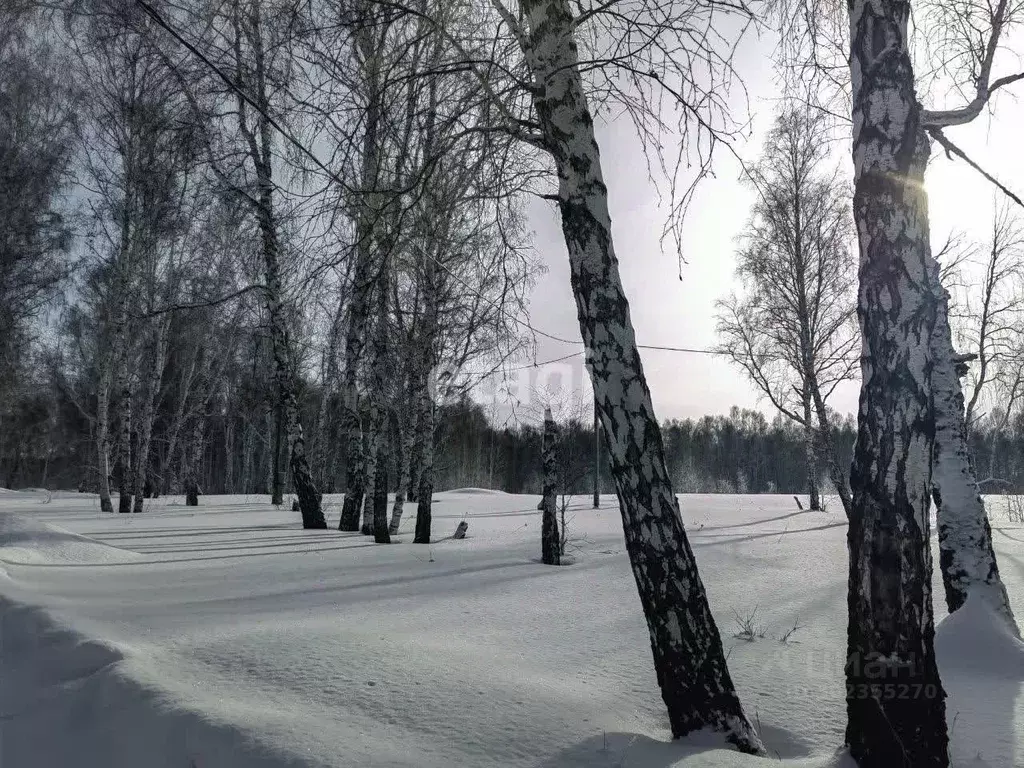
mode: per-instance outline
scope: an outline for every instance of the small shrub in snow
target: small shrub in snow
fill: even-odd
[[[767,633],[766,627],[756,621],[757,605],[747,614],[742,616],[733,608],[733,612],[739,631],[734,634],[736,638],[751,642],[759,638],[764,639]]]
[[[786,643],[793,642],[792,637],[796,632],[804,627],[804,625],[800,625],[797,620],[792,627],[782,633],[777,639],[782,643]]]

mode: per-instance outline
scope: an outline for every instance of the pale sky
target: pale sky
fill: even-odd
[[[735,239],[745,224],[752,196],[739,182],[739,165],[724,152],[719,153],[715,177],[702,182],[686,223],[683,246],[687,262],[680,282],[675,249],[668,243],[663,251],[658,241],[665,221],[630,122],[626,119],[597,128],[610,202],[615,246],[639,344],[707,348],[715,344],[714,302],[734,289]],[[711,355],[641,350],[658,420],[727,412],[732,405],[758,408],[773,417],[770,403],[760,400],[740,370]],[[926,182],[930,198],[933,242],[944,242],[951,228],[984,240],[994,207],[994,188],[961,160],[948,160],[936,146]],[[536,328],[567,339],[580,340],[574,301],[569,284],[568,261],[556,208],[549,202],[537,200],[530,209],[537,250],[548,271],[538,277],[531,299],[529,322]],[[977,161],[1018,193],[1024,193],[1024,158],[1019,150],[1020,125],[1024,125],[1024,111],[1010,92],[995,101],[996,118],[983,117],[971,126],[947,130],[948,135]],[[511,401],[519,399],[521,411],[537,383],[562,381],[562,386],[590,393],[580,356],[539,370],[514,371],[498,392],[480,390],[477,397],[488,402],[496,396],[495,412],[504,412]],[[742,71],[751,100],[753,137],[736,149],[748,161],[760,152],[762,134],[772,122],[777,93],[764,44],[764,57],[749,56]],[[856,413],[859,383],[842,384],[830,404],[841,413]],[[551,360],[581,348],[539,337],[536,361]],[[852,170],[847,143],[840,155],[848,173]],[[1018,92],[1024,97],[1024,82]]]

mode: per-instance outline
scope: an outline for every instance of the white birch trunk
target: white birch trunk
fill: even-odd
[[[329,335],[329,341],[323,368],[322,389],[316,424],[312,462],[314,478],[321,489],[328,485],[327,471],[328,461],[328,434],[332,432],[329,425],[331,411],[330,403],[338,378],[337,358],[339,353],[341,330],[343,322],[345,301],[341,300],[338,304]]]
[[[557,516],[557,426],[554,421],[550,408],[546,408],[544,415],[544,428],[542,440],[542,465],[543,483],[541,507],[542,513],[541,535],[542,543],[542,563],[552,565],[560,565],[561,555],[559,530]]]
[[[146,383],[143,389],[143,407],[138,426],[138,448],[134,476],[134,500],[133,513],[143,513],[145,490],[153,426],[162,383],[163,372],[166,359],[169,316],[166,320],[158,320],[154,333],[154,343],[152,365],[148,373]]]
[[[256,119],[256,129],[251,128],[247,122],[247,106],[244,100],[239,101],[239,127],[247,142],[257,181],[258,193],[254,201],[254,213],[260,230],[265,282],[264,293],[269,322],[274,368],[274,377],[278,395],[277,403],[284,420],[292,482],[298,499],[304,529],[324,529],[326,524],[321,505],[321,497],[310,474],[295,388],[295,376],[289,352],[287,318],[283,295],[280,241],[274,203],[272,132],[265,114],[271,107],[269,100],[260,2],[252,2],[249,16],[254,98],[263,111]]]
[[[936,318],[936,302],[929,285],[931,261],[927,199],[922,182],[930,147],[921,127],[908,42],[909,3],[884,0],[853,0],[850,4],[853,114],[854,214],[860,249],[859,318],[863,343],[858,435],[851,481],[852,505],[849,517],[848,653],[846,668],[848,722],[845,741],[858,765],[900,768],[945,768],[948,764],[945,700],[933,647],[929,502],[932,477],[933,431],[931,338]],[[886,695],[890,686],[909,692],[906,697]]]
[[[133,479],[131,449],[132,417],[132,396],[128,366],[128,355],[126,330],[122,328],[118,333],[119,355],[115,387],[118,393],[118,416],[117,463],[120,469],[119,484],[119,513],[132,513]]]
[[[154,494],[154,498],[165,492],[170,492],[175,486],[170,477],[173,471],[175,455],[177,450],[181,431],[185,421],[188,398],[192,390],[197,368],[199,351],[190,356],[189,366],[182,377],[179,387],[178,398],[170,425],[168,429],[166,453],[163,457],[158,475]]]
[[[414,425],[407,410],[409,406],[409,400],[407,399],[402,403],[403,412],[398,415],[397,458],[397,464],[399,471],[396,488],[396,493],[389,528],[390,535],[396,535],[399,531],[404,511],[404,505],[406,498],[406,488],[409,482],[409,472],[410,454],[412,450]]]
[[[101,512],[113,512],[110,487],[109,443],[110,421],[109,417],[110,391],[112,383],[112,375],[110,367],[109,358],[104,357],[101,362],[102,368],[100,374],[97,392],[96,441],[98,483]]]
[[[434,420],[434,403],[425,387],[420,394],[420,410],[418,422],[418,428],[422,436],[421,460],[417,493],[417,511],[414,538],[414,543],[427,544],[431,543],[432,527],[433,460],[434,452],[433,438]]]
[[[803,398],[805,457],[807,468],[809,503],[809,510],[821,511],[821,503],[817,479],[816,433],[813,422],[811,408],[811,399],[805,382],[805,391]]]
[[[932,374],[935,414],[934,468],[932,478],[940,553],[940,565],[949,613],[959,609],[971,594],[985,601],[996,614],[1002,616],[1015,635],[1020,635],[999,570],[993,547],[991,528],[967,446],[967,432],[963,393],[958,375],[948,318],[948,295],[938,282],[938,264],[933,270],[938,303],[937,319],[932,338],[933,370]]]
[[[674,737],[705,728],[717,730],[744,752],[764,752],[759,738],[743,712],[727,667],[724,651],[682,522],[665,464],[662,438],[641,364],[612,241],[611,223],[599,152],[579,72],[572,17],[568,0],[524,0],[522,7],[529,36],[525,54],[534,79],[534,107],[558,172],[558,198],[582,336],[618,494],[627,548],[648,626],[657,675]]]

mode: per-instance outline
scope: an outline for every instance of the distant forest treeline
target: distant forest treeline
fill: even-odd
[[[733,407],[729,414],[664,422],[662,429],[670,475],[678,493],[772,493],[803,494],[807,488],[802,428],[778,416],[769,421],[761,412]],[[10,403],[0,428],[0,485],[10,488],[91,489],[97,471],[89,423],[71,400],[44,386],[21,390],[18,402]],[[469,399],[439,407],[435,438],[438,490],[471,486],[495,488],[512,493],[540,493],[541,430],[539,424],[493,425],[484,407]],[[225,409],[223,401],[207,415],[200,488],[206,493],[269,493],[272,468],[272,422],[267,414],[260,417],[243,402]],[[1024,492],[1024,414],[999,433],[983,425],[971,434],[971,448],[986,491]],[[594,446],[593,424],[573,420],[560,426],[559,455],[565,493],[590,493],[593,488]],[[340,435],[334,435],[330,476],[324,490],[337,493],[344,490],[345,464]],[[843,466],[850,464],[856,433],[854,418],[836,419],[837,444]],[[164,482],[166,492],[180,492],[179,477],[158,477],[166,445],[155,445],[154,482]],[[606,494],[614,491],[608,464],[601,462],[601,488]],[[318,398],[307,392],[304,407],[311,419]],[[826,474],[823,468],[818,472],[824,484]],[[388,472],[393,485],[398,473]]]

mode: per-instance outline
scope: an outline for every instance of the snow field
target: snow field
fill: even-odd
[[[102,514],[93,495],[0,494],[0,764],[1,768],[324,766],[517,768],[751,766],[762,761],[721,748],[719,740],[699,734],[672,744],[654,675],[647,633],[626,555],[615,497],[603,497],[600,511],[580,497],[570,511],[574,566],[541,566],[538,498],[463,488],[435,496],[434,538],[448,536],[464,516],[469,522],[468,539],[412,546],[413,510],[407,510],[397,545],[377,546],[361,534],[301,530],[297,513],[271,507],[264,497],[203,497],[199,508],[184,507],[180,498],[157,499],[143,515]],[[839,768],[845,720],[846,526],[841,512],[799,512],[790,496],[682,496],[683,515],[744,705],[774,758],[791,768]],[[937,628],[936,645],[945,686],[956,766],[1024,766],[1024,651],[982,607],[970,604]],[[1000,566],[1017,615],[1024,618],[1024,527],[1008,523],[995,501],[990,505]],[[342,498],[325,499],[329,524],[336,527]],[[737,619],[752,615],[753,640],[740,639]],[[936,581],[936,619],[944,617],[941,585]]]

